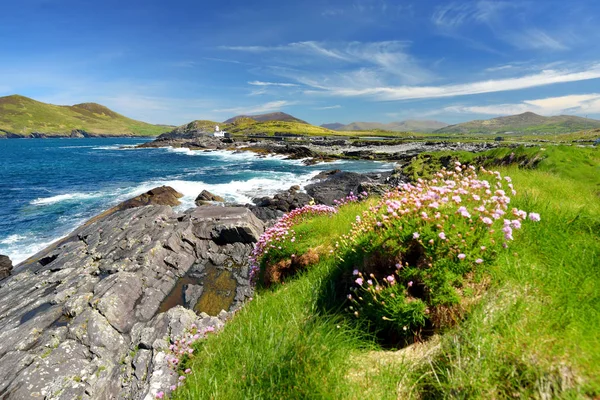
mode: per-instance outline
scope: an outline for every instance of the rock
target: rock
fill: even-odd
[[[0,282],[0,398],[8,392],[10,398],[133,398],[154,398],[155,392],[176,383],[177,376],[167,365],[165,352],[173,336],[181,334],[192,325],[221,327],[226,315],[200,317],[182,305],[192,307],[208,293],[214,296],[224,291],[224,300],[212,297],[203,303],[219,306],[210,313],[218,314],[224,307],[226,314],[238,309],[253,293],[249,281],[247,261],[254,244],[264,230],[264,224],[246,207],[205,206],[179,214],[169,205],[142,205],[153,202],[172,204],[177,195],[170,187],[151,191],[89,221],[63,239],[16,266],[9,277]],[[193,285],[181,283],[194,274]],[[219,267],[212,265],[211,261],[219,262]]]
[[[332,206],[335,200],[339,200],[347,196],[351,193],[357,194],[362,192],[361,185],[368,183],[377,183],[377,178],[366,174],[362,174],[351,172],[345,172],[338,170],[333,170],[318,174],[314,179],[318,181],[305,186],[306,192],[313,197],[316,202]]]
[[[198,196],[195,201],[196,205],[200,206],[206,204],[208,203],[206,202],[223,202],[226,200],[222,197],[217,195],[215,195],[210,192],[206,190],[203,190]]]
[[[4,279],[10,275],[13,268],[12,262],[11,261],[9,257],[4,255],[0,255],[0,280]]]

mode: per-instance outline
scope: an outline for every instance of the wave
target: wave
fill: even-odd
[[[18,236],[19,238],[17,242],[11,243],[4,243],[4,239],[0,243],[5,244],[9,244],[1,252],[9,257],[13,264],[16,265],[42,250],[58,240],[64,237],[65,235],[58,236],[49,240],[40,241],[37,235],[28,236],[16,235],[10,235],[7,239],[13,236]]]
[[[96,150],[115,150],[119,151],[126,150],[139,150],[139,148],[137,148],[137,145],[133,145],[115,144],[116,145],[102,146],[96,146],[91,149]]]
[[[27,237],[17,234],[12,234],[14,235],[9,235],[9,236],[1,240],[0,239],[0,244],[3,244],[8,245],[16,243],[26,238]]]
[[[98,193],[77,193],[70,193],[58,195],[53,196],[44,198],[38,198],[30,202],[31,205],[41,206],[44,205],[50,205],[62,202],[69,201],[77,201],[95,198],[102,196],[102,194]]]

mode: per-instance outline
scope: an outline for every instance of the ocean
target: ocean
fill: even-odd
[[[204,189],[224,197],[227,201],[246,204],[254,197],[272,195],[293,185],[306,183],[319,172],[332,169],[360,172],[384,171],[393,168],[392,164],[364,161],[338,161],[305,167],[300,160],[285,160],[279,156],[261,157],[249,152],[235,153],[224,151],[204,152],[185,149],[163,148],[135,149],[136,145],[149,140],[136,138],[92,138],[88,139],[12,139],[0,140],[0,254],[8,255],[15,264],[24,260],[68,233],[93,216],[125,200],[162,185],[169,185],[183,194],[181,210],[193,207],[196,196]]]

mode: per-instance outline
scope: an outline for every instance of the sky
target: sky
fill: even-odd
[[[160,0],[3,0],[0,15],[0,96],[18,94],[53,104],[70,105],[83,102],[97,102],[132,118],[154,123],[178,125],[197,119],[221,121],[235,115],[282,111],[317,125],[322,123],[364,121],[388,122],[409,119],[432,119],[452,123],[531,111],[543,115],[570,114],[600,119],[600,0],[441,1],[339,0],[302,1]]]

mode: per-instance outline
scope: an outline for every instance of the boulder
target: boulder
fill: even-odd
[[[222,197],[214,194],[206,190],[203,190],[198,196],[195,200],[196,205],[200,206],[203,205],[207,204],[209,202],[223,202],[226,200]]]
[[[377,183],[378,177],[373,175],[350,172],[346,172],[338,170],[322,172],[313,178],[318,181],[305,186],[306,192],[318,203],[334,206],[335,201],[347,197],[351,192],[357,194],[361,192],[361,185],[368,183]]]
[[[9,257],[4,255],[0,255],[0,280],[4,279],[10,275],[13,268],[12,262],[11,261]]]

